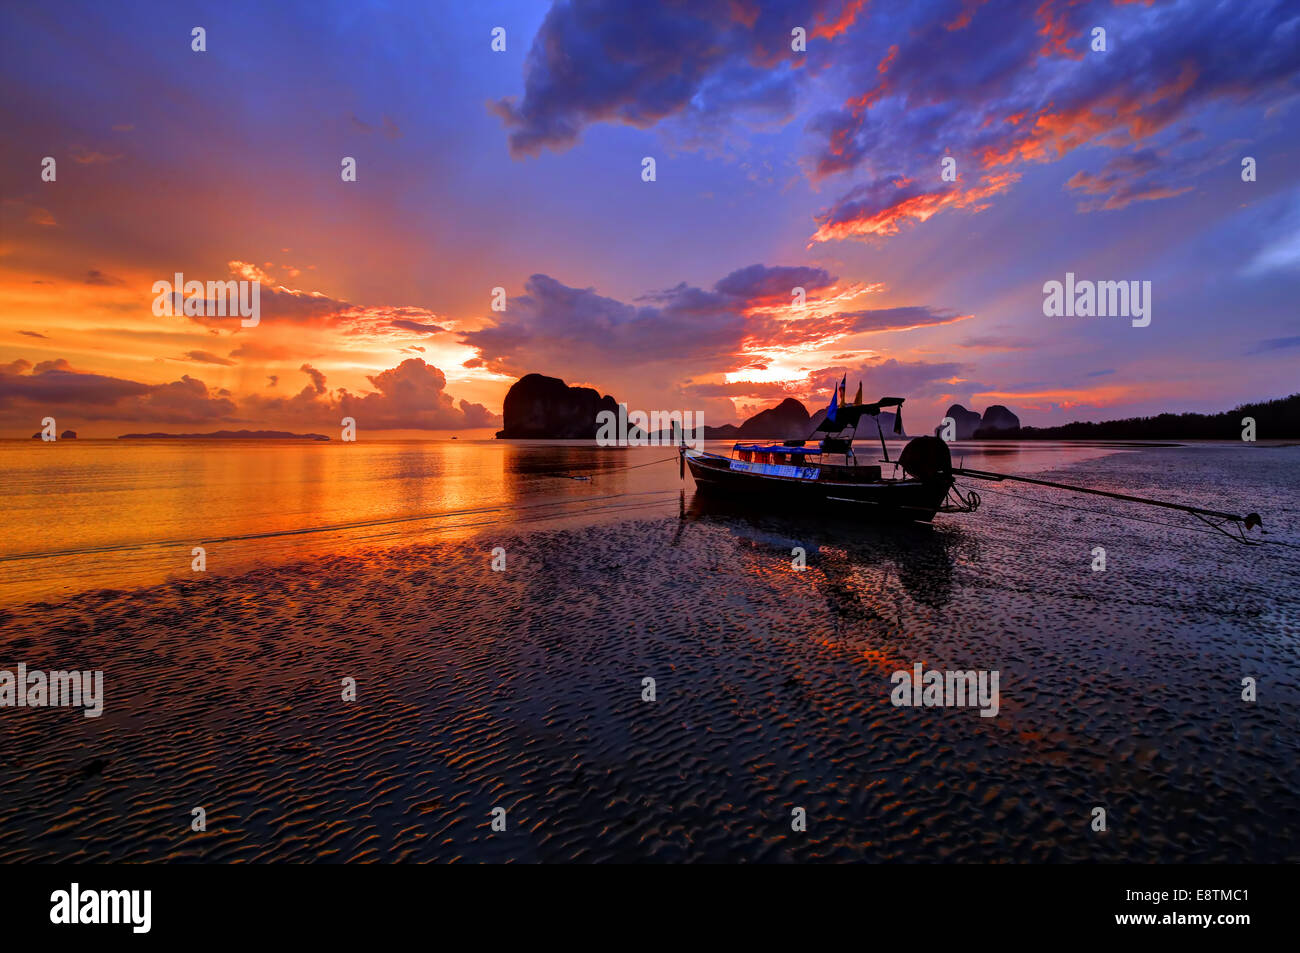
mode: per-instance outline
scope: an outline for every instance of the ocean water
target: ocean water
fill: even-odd
[[[602,448],[580,443],[501,441],[364,441],[356,442],[172,440],[87,440],[51,442],[0,440],[0,472],[3,476],[4,533],[0,535],[0,604],[63,597],[88,589],[134,587],[192,575],[193,547],[203,547],[208,573],[222,573],[375,546],[462,537],[483,527],[519,524],[562,525],[674,509],[683,488],[692,493],[690,478],[680,481],[672,447]],[[1026,472],[1105,455],[1110,450],[1087,446],[970,444],[956,452],[968,465]],[[730,443],[710,443],[709,449],[729,449]]]
[[[1043,489],[971,483],[984,499],[978,513],[939,516],[933,526],[882,528],[755,512],[698,498],[661,447],[608,452],[582,446],[394,442],[366,447],[83,444],[0,448],[6,484],[0,667],[103,669],[107,690],[102,718],[67,709],[0,709],[0,860],[363,861],[1294,861],[1300,858],[1300,682],[1295,673],[1300,624],[1300,447],[1226,445],[1125,449],[1037,444],[958,447],[968,465],[1261,514],[1273,545],[1244,547],[1179,514]],[[999,710],[895,707],[890,676],[915,666],[999,672]],[[209,572],[190,572],[190,545],[207,544]],[[208,831],[190,830],[193,807],[206,809]],[[356,679],[357,701],[341,700],[341,679]],[[1242,701],[1242,678],[1255,679],[1257,700]],[[507,830],[491,829],[493,808],[506,810]],[[491,570],[494,548],[506,551],[506,571]],[[1092,571],[1097,546],[1106,549],[1106,571]],[[806,831],[791,829],[794,809],[806,811]],[[1096,808],[1106,810],[1107,830],[1092,830]]]

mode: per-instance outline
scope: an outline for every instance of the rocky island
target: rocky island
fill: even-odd
[[[618,401],[591,388],[567,385],[563,380],[534,373],[523,376],[510,387],[503,404],[503,429],[496,433],[497,439],[597,439],[597,415],[605,411],[618,415]],[[795,398],[785,398],[776,406],[760,411],[738,425],[704,426],[704,439],[807,439],[812,431],[825,417],[824,407],[811,416],[803,404]],[[883,411],[878,418],[887,438],[904,438],[906,434],[894,434],[895,414]],[[663,431],[648,435],[661,440],[671,439],[671,432]],[[873,426],[869,435],[876,436]]]
[[[523,376],[510,387],[503,402],[503,429],[496,433],[497,439],[595,439],[597,432],[597,415],[603,411],[618,413],[618,405],[614,398],[587,387],[570,387],[563,380],[533,373]]]
[[[970,411],[959,404],[953,404],[946,411],[945,416],[953,419],[955,423],[955,432],[951,438],[956,440],[979,439],[1004,435],[1008,432],[1019,430],[1020,425],[1019,418],[1004,405],[990,405],[982,415],[975,411]],[[935,435],[944,436],[942,423],[934,428]]]

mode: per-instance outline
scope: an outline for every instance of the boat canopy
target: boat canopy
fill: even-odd
[[[748,445],[736,443],[732,450],[768,453],[777,453],[795,455],[820,455],[823,451],[818,447],[804,447],[780,445],[762,445],[756,444]]]

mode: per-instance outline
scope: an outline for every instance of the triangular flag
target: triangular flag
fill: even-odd
[[[854,404],[859,405],[863,403],[862,398],[863,394],[862,389],[862,384],[860,381],[856,396],[854,400]]]

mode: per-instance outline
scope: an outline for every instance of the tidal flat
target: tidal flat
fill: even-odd
[[[1079,482],[1203,501],[1229,493],[1263,514],[1276,546],[1246,547],[1165,519],[1152,523],[1070,508],[1067,497],[988,492],[979,513],[888,530],[709,505],[665,467],[637,471],[662,497],[643,510],[546,524],[510,520],[373,546],[361,542],[269,564],[9,604],[0,610],[0,663],[104,671],[104,714],[91,720],[72,709],[2,709],[0,724],[0,861],[440,861],[1293,862],[1300,858],[1300,686],[1295,673],[1300,620],[1300,506],[1288,477],[1300,461],[1300,448],[1205,448],[1114,452],[1045,472]],[[890,702],[892,673],[924,668],[998,671],[1001,696],[996,718],[969,707],[899,707]],[[1095,546],[1107,549],[1106,571],[1091,570]],[[1241,698],[1247,676],[1258,686],[1254,703]],[[203,808],[207,830],[192,830],[193,809]],[[344,679],[355,679],[356,701],[343,701]],[[506,552],[506,570],[492,570],[494,548]],[[806,812],[806,830],[791,829],[796,807]],[[494,808],[505,809],[505,830],[493,830]],[[1105,809],[1106,831],[1094,830],[1095,808]]]

